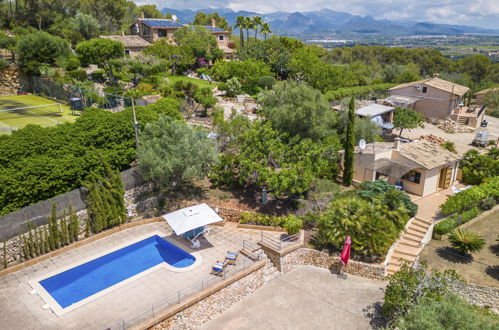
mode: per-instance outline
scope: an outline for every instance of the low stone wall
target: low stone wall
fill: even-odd
[[[483,307],[487,307],[491,308],[494,313],[499,313],[499,289],[492,287],[486,287],[471,283],[461,282],[456,282],[451,285],[451,290],[462,297],[467,301],[472,304]]]
[[[301,248],[282,257],[282,272],[288,272],[299,266],[306,265],[310,265],[323,268],[328,269],[338,274],[341,266],[338,256],[330,256],[329,254],[319,251],[306,248]],[[343,267],[342,271],[346,273],[372,279],[383,279],[385,275],[385,266],[381,264],[371,264],[350,260],[347,265]]]

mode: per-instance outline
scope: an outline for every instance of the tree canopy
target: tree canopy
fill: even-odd
[[[393,124],[395,128],[400,130],[399,135],[400,137],[404,129],[413,129],[418,127],[422,127],[425,121],[424,115],[415,111],[411,109],[399,108],[395,109]]]
[[[36,75],[40,73],[40,67],[44,64],[51,66],[58,60],[69,55],[69,45],[62,39],[43,31],[39,31],[22,36],[17,43],[16,51],[19,57],[18,60],[18,64],[24,72]]]
[[[190,24],[194,25],[207,26],[211,26],[212,22],[212,18],[214,21],[215,19],[216,27],[223,29],[227,31],[232,32],[232,30],[227,21],[225,17],[220,16],[217,12],[211,13],[198,12],[194,18],[193,22]]]

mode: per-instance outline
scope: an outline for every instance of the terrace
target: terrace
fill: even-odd
[[[218,277],[210,274],[212,265],[218,260],[222,260],[228,250],[240,250],[243,246],[243,242],[258,242],[261,235],[260,231],[248,229],[238,229],[235,224],[228,223],[224,226],[211,226],[211,231],[207,238],[201,239],[201,249],[192,250],[187,240],[175,236],[166,222],[155,222],[127,229],[68,251],[50,259],[38,263],[0,278],[0,323],[5,329],[74,328],[125,328],[145,322],[164,310],[174,305],[182,304],[187,298],[218,282],[222,282],[225,277],[229,278],[239,271],[253,265],[253,261],[241,255],[236,266],[229,265],[224,277]],[[41,308],[46,303],[39,295],[29,293],[32,289],[28,281],[45,277],[49,274],[56,273],[81,261],[92,259],[106,251],[155,233],[177,246],[190,253],[196,253],[203,258],[200,266],[185,272],[174,272],[164,268],[157,269],[127,283],[71,311],[58,316],[49,309]],[[279,237],[280,232],[266,234]]]
[[[478,128],[483,120],[485,113],[485,107],[480,105],[472,105],[470,106],[459,106],[458,108],[454,109],[451,115],[451,119],[459,123],[459,124],[468,126],[474,128]]]

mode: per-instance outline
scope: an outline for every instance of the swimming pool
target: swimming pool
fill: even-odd
[[[66,309],[85,301],[93,296],[106,291],[149,270],[162,266],[174,271],[190,268],[198,261],[196,257],[158,236],[154,235],[130,245],[126,246],[64,271],[52,276],[30,283],[36,290],[41,288],[50,295],[49,299],[44,299],[52,306],[54,301],[60,306],[56,306],[57,311],[51,306],[56,314],[61,314]]]

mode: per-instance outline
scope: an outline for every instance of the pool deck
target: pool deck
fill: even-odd
[[[0,323],[3,329],[77,329],[87,328],[94,329],[117,328],[135,318],[143,318],[150,314],[153,306],[165,305],[180,293],[181,298],[202,290],[204,283],[213,282],[215,276],[210,274],[211,266],[218,260],[222,260],[228,250],[237,250],[242,248],[243,239],[257,242],[260,235],[259,231],[235,228],[231,223],[223,227],[213,226],[208,238],[201,240],[201,249],[192,250],[185,239],[174,237],[167,223],[152,223],[128,229],[70,251],[22,270],[0,278]],[[28,281],[42,277],[84,260],[100,254],[104,251],[156,232],[162,233],[164,238],[190,253],[196,252],[200,254],[203,260],[200,266],[187,272],[173,272],[165,268],[159,268],[76,309],[58,317],[53,311],[41,309],[45,302],[38,294],[30,294],[31,288]],[[250,263],[250,261],[241,256],[240,263]],[[228,266],[228,277],[233,266]]]

